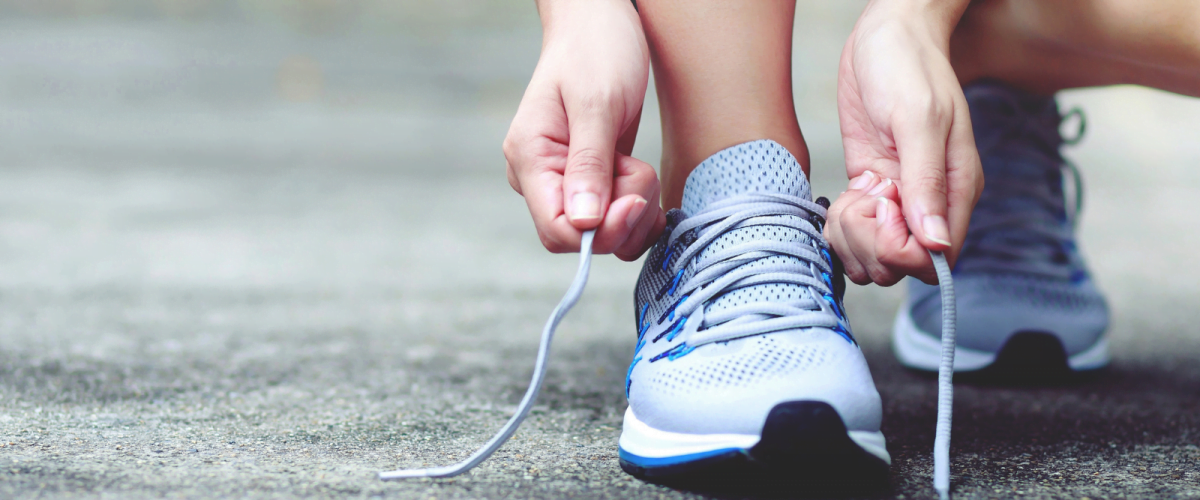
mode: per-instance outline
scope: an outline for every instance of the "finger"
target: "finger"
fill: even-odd
[[[843,229],[850,248],[859,262],[863,266],[871,281],[882,286],[889,286],[896,283],[903,275],[895,272],[886,266],[880,263],[876,255],[875,235],[877,227],[876,218],[880,204],[879,200],[889,200],[883,195],[876,197],[863,197],[853,204],[847,207],[843,214]],[[890,190],[895,191],[895,185],[888,184]]]
[[[917,117],[902,117],[894,132],[901,168],[903,211],[907,219],[910,230],[922,245],[932,250],[943,251],[951,248],[949,228],[946,217],[947,207],[946,150],[949,132],[950,119],[943,119],[935,105],[933,110]]]
[[[924,281],[936,278],[928,252],[915,238],[910,232],[899,203],[899,184],[886,182],[871,191],[875,205],[874,219],[876,230],[873,238],[875,245],[864,264],[873,277],[873,281],[882,286],[890,286],[904,276],[909,275],[915,276]]]
[[[827,213],[827,223],[824,229],[824,235],[829,245],[842,261],[844,273],[852,282],[861,285],[869,284],[871,280],[864,267],[859,261],[851,248],[845,232],[845,209],[856,201],[862,198],[864,194],[862,191],[848,191],[841,194],[833,203]]]
[[[562,253],[578,251],[583,232],[573,226],[563,211],[562,194],[562,175],[552,168],[523,174],[520,181],[523,188],[523,194],[541,242],[546,249],[553,253]]]
[[[562,184],[568,150],[567,121],[561,96],[556,88],[548,85],[536,85],[530,83],[502,145],[510,185],[524,197],[541,242],[551,253],[577,252],[582,233],[571,225],[564,212]]]
[[[948,224],[951,230],[953,247],[945,253],[949,264],[953,268],[969,227],[971,213],[983,189],[984,179],[980,158],[975,143],[969,113],[964,112],[957,116],[951,130],[951,134],[947,154],[947,184],[948,192],[947,199],[948,205],[947,212]],[[968,109],[964,103],[962,109]]]
[[[898,183],[889,178],[885,178],[883,181],[876,184],[872,187],[864,192],[863,197],[867,198],[888,197],[898,201],[899,199],[899,191],[900,189]]]
[[[651,205],[650,200],[656,200],[660,189],[657,176],[652,166],[637,159],[618,153],[616,164],[616,177],[611,179],[614,201],[608,209],[608,213],[597,230],[594,248],[597,253],[610,253],[620,248],[625,243],[636,228],[643,215],[654,210],[660,210],[657,204]]]
[[[642,110],[640,107],[631,124],[626,128],[619,138],[616,145],[616,151],[620,154],[631,156],[636,139],[640,124],[640,120],[642,115]]]
[[[569,135],[569,149],[562,187],[566,213],[573,226],[581,230],[597,228],[602,222],[611,199],[613,179],[613,164],[619,131],[618,115],[607,103],[574,104],[568,99],[567,108]]]
[[[514,168],[510,162],[506,160],[506,176],[509,183],[513,190],[519,194],[523,194],[520,186],[519,179]]]
[[[619,258],[626,261],[634,261],[655,244],[665,227],[666,221],[665,212],[661,207],[660,193],[656,191],[648,201],[648,208],[643,214],[628,238],[614,253]]]
[[[871,189],[880,182],[880,176],[869,170],[849,181],[848,190],[853,191],[863,191]]]
[[[849,182],[852,189],[841,194],[835,204],[829,208],[829,221],[841,221],[846,207],[854,206],[864,199],[872,199],[877,196],[898,197],[897,185],[889,178],[882,178],[872,172],[868,171]],[[847,275],[856,283],[865,284],[873,281],[868,272],[868,261],[860,261],[843,232],[843,225],[837,222],[826,225],[826,238],[843,259]],[[854,223],[855,231],[867,231],[867,224]],[[841,253],[854,254],[854,257],[848,258]],[[859,253],[868,254],[860,249]],[[863,209],[864,214],[870,210]]]
[[[899,206],[891,199],[882,196],[875,199],[876,205],[875,223],[876,227],[874,238],[875,245],[874,254],[880,266],[886,268],[895,276],[909,275],[931,284],[937,283],[937,279],[928,252],[909,231]]]
[[[624,254],[626,260],[634,260],[639,257],[654,246],[661,238],[665,230],[667,222],[666,212],[658,209],[657,216],[649,225],[649,229],[643,239],[641,248],[634,253],[628,254]]]
[[[648,208],[642,212],[637,220],[629,220],[626,224],[632,224],[630,236],[613,253],[619,258],[626,261],[636,260],[648,246],[646,242],[650,234],[660,218],[664,218],[661,211],[652,205],[658,201],[647,201]]]

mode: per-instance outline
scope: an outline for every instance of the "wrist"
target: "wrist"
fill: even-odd
[[[544,38],[549,38],[560,32],[559,28],[574,24],[576,22],[586,22],[591,18],[599,13],[609,15],[615,14],[628,16],[640,24],[640,20],[636,9],[630,0],[593,0],[581,1],[559,0],[536,0],[536,5],[543,29]]]
[[[868,24],[884,24],[890,22],[897,22],[919,26],[941,45],[948,45],[950,38],[972,0],[871,0],[860,19],[860,25],[863,20],[872,21]]]

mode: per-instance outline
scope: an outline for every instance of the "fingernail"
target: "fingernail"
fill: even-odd
[[[865,188],[874,182],[875,176],[871,171],[867,171],[855,179],[849,186],[849,189],[856,190]]]
[[[877,195],[883,192],[888,186],[892,185],[892,180],[889,178],[884,181],[869,191],[868,190],[867,195],[872,196]]]
[[[936,215],[928,215],[923,217],[922,226],[926,238],[940,244],[950,246],[947,222],[944,217]]]
[[[644,199],[639,197],[633,203],[633,205],[625,221],[628,228],[633,229],[636,225],[644,212],[648,202]]]
[[[875,218],[877,227],[883,226],[887,219],[888,215],[888,199],[881,197],[877,198],[877,205]]]
[[[572,210],[569,215],[572,220],[600,218],[600,204],[598,194],[587,192],[581,192],[576,194],[572,198]]]

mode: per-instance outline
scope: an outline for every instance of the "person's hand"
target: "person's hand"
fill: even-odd
[[[598,0],[582,2],[540,2],[539,9],[544,29],[542,54],[503,144],[509,182],[518,193],[524,196],[543,246],[555,253],[578,251],[583,230],[597,229],[593,249],[596,253],[613,253],[625,260],[634,260],[652,245],[666,224],[659,200],[660,186],[653,167],[630,156],[636,134],[649,75],[649,50],[637,13],[628,0]]]
[[[858,284],[874,283],[889,286],[908,274],[931,284],[937,281],[927,249],[944,252],[952,266],[965,238],[971,212],[983,188],[982,171],[973,136],[969,111],[963,92],[949,61],[949,36],[963,11],[923,9],[905,0],[875,0],[865,9],[843,51],[839,69],[838,106],[850,188],[832,204],[824,234],[843,262],[849,279]]]

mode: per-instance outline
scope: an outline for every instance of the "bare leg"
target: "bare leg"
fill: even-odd
[[[711,155],[727,147],[758,139],[771,139],[785,146],[797,159],[807,175],[809,166],[809,155],[796,118],[792,93],[791,50],[795,3],[791,0],[732,2],[713,0],[682,2],[640,0],[638,6],[649,44],[662,117],[664,147],[661,167],[664,208],[678,208],[681,203],[684,184],[692,169]]]
[[[967,83],[982,78],[996,78],[1037,93],[1050,94],[1062,89],[1119,84],[1136,84],[1192,96],[1200,96],[1200,3],[1193,0],[1162,0],[1151,2],[1140,0],[987,0],[973,4],[964,15],[952,38],[951,59],[961,81]]]

